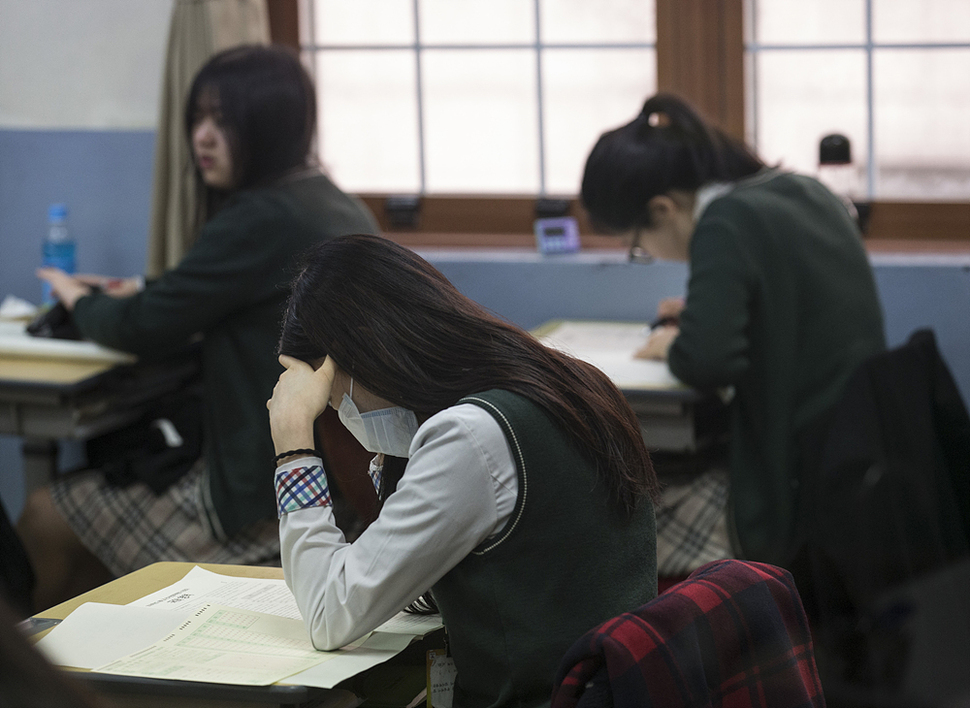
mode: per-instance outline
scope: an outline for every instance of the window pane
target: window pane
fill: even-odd
[[[913,198],[970,199],[970,119],[970,49],[964,50],[878,50],[874,52],[874,123],[878,174],[877,195],[881,198]]]
[[[370,52],[344,51],[322,51],[318,56],[316,78],[319,101],[319,129],[321,158],[324,166],[342,188],[352,191],[381,191],[416,193],[420,189],[416,92],[416,66],[414,52],[401,50]]]
[[[601,133],[631,120],[637,115],[645,98],[656,92],[656,57],[654,50],[547,50],[543,51],[544,121],[547,193],[570,195],[578,193],[586,157]]]
[[[768,164],[781,163],[784,167],[811,174],[817,173],[819,140],[829,133],[842,133],[851,141],[853,162],[860,170],[860,189],[865,193],[864,174],[867,138],[865,71],[865,53],[861,50],[761,51],[756,59],[757,67],[757,150]]]
[[[756,11],[755,24],[756,30],[754,38],[760,44],[815,44],[852,43],[859,44],[865,42],[865,0],[813,0],[809,2],[794,2],[790,0],[752,0]],[[923,0],[902,0],[920,4]]]
[[[419,0],[421,43],[473,44],[492,43],[533,43],[535,39],[535,13],[533,0]]]
[[[898,43],[909,42],[970,42],[970,3],[966,0],[873,0],[873,29],[874,41],[883,43],[892,42]]]
[[[455,51],[447,50],[428,50],[422,54],[426,153],[426,185],[429,192],[535,193],[538,189],[538,126],[535,52],[528,50]]]
[[[315,0],[313,6],[314,42],[321,45],[400,44],[414,43],[414,17],[412,0]]]
[[[607,3],[601,1],[593,2],[589,0],[540,0],[542,42],[548,43],[634,42],[654,43],[656,39],[655,4],[652,0],[618,0]]]

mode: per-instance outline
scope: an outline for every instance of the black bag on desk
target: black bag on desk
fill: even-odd
[[[84,340],[83,336],[74,324],[71,312],[59,301],[48,307],[43,308],[26,327],[26,332],[30,335],[36,337],[72,340]],[[90,286],[91,291],[95,293],[100,292],[102,288],[95,286]]]
[[[161,494],[182,477],[202,455],[203,439],[203,398],[200,384],[191,384],[185,388],[160,399],[136,422],[125,428],[91,439],[86,446],[89,468],[101,470],[109,484],[123,488],[135,482],[143,482],[156,494]]]

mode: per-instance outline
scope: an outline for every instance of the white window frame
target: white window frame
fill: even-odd
[[[859,43],[777,44],[759,42],[757,38],[757,12],[758,0],[748,0],[748,30],[744,45],[749,78],[748,96],[749,108],[749,132],[753,146],[759,150],[758,117],[758,55],[763,52],[846,50],[863,50],[865,54],[865,103],[867,136],[866,145],[866,199],[871,200],[876,199],[875,190],[877,162],[875,133],[873,75],[873,54],[875,50],[937,50],[970,49],[970,42],[881,43],[873,41],[873,0],[864,0],[864,41]]]
[[[313,34],[315,30],[314,4],[313,0],[303,0],[302,12],[306,21],[301,23],[301,51],[309,60],[309,67],[316,67],[315,56],[321,52],[346,52],[402,50],[414,51],[416,66],[417,145],[418,149],[419,195],[426,195],[424,104],[421,55],[425,50],[532,50],[535,54],[537,116],[539,197],[546,196],[546,157],[542,55],[545,50],[563,50],[648,49],[656,51],[656,42],[596,42],[556,43],[542,41],[542,18],[540,0],[532,0],[535,23],[534,41],[517,43],[429,43],[421,41],[420,14],[420,0],[411,0],[415,31],[415,40],[410,43],[385,43],[353,45],[316,43]]]

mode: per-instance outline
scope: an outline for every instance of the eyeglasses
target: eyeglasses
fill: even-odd
[[[638,227],[634,231],[633,236],[628,254],[628,258],[629,262],[633,263],[650,264],[655,260],[645,249],[640,246],[642,230]]]

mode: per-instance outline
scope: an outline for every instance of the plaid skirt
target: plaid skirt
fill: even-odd
[[[50,488],[53,503],[82,543],[118,577],[158,561],[176,561],[252,565],[280,565],[278,520],[260,520],[227,539],[220,539],[209,522],[204,504],[205,464],[201,459],[184,476],[161,495],[157,495],[145,485],[137,482],[125,487],[110,486],[96,469],[69,474],[55,481]]]
[[[709,469],[685,482],[668,484],[663,488],[661,501],[657,510],[657,537],[658,577],[676,577],[688,575],[701,566],[712,561],[732,558],[727,526],[728,473],[722,469]]]

